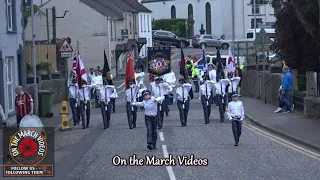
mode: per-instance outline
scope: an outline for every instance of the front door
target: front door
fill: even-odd
[[[14,94],[14,87],[13,78],[14,80],[13,73],[13,69],[14,65],[13,63],[14,61],[13,57],[9,57],[5,59],[5,65],[4,63],[5,73],[5,96],[6,108],[8,113],[12,113],[13,112],[15,108],[14,101],[15,101]]]

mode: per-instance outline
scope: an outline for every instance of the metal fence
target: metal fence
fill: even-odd
[[[235,44],[231,43],[231,47],[234,48],[234,57],[236,61],[237,63],[239,59],[240,64],[250,65],[252,64],[256,64],[256,56],[254,42],[244,41],[237,41],[234,43]],[[244,59],[243,63],[242,61],[241,63],[241,59]]]

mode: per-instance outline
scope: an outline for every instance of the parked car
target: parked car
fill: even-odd
[[[173,33],[169,31],[161,30],[153,30],[152,33],[153,42],[156,44],[159,44],[164,45],[170,42],[171,46],[176,46],[178,48],[183,47],[187,47],[191,44],[190,43],[186,38],[183,38],[179,37]]]
[[[192,40],[192,46],[195,48],[199,48],[203,46],[206,47],[219,47],[223,49],[228,49],[230,45],[228,41],[221,40],[221,39],[215,36],[209,35],[196,35]]]

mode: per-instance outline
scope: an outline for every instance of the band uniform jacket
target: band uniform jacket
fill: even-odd
[[[75,99],[78,100],[79,98],[79,90],[78,85],[71,84],[69,87],[69,98]]]
[[[183,85],[177,87],[176,89],[176,93],[175,100],[180,100],[178,101],[186,102],[189,98],[189,91],[191,90],[192,86],[190,83],[186,83],[182,84]]]
[[[91,87],[90,85],[87,85],[78,90],[79,98],[80,101],[86,101],[90,100],[89,94]]]
[[[209,99],[209,98],[211,95],[211,91],[215,84],[214,81],[208,80],[204,82],[200,85],[199,100],[203,94],[204,95]]]
[[[227,109],[228,118],[229,120],[233,120],[235,118],[241,120],[241,121],[245,118],[244,111],[243,103],[242,102],[238,100],[239,101],[232,101],[228,103],[228,111]]]
[[[157,97],[165,96],[163,95],[168,95],[170,91],[172,91],[173,90],[171,86],[167,83],[165,82],[157,84],[156,84],[155,80],[154,82],[150,83],[152,89],[151,89],[154,96],[154,97],[158,98]]]
[[[222,79],[218,81],[215,85],[216,94],[218,94],[224,96],[226,91],[226,86],[229,84],[230,80],[228,79]]]
[[[112,99],[112,95],[115,89],[115,86],[109,85],[103,85],[105,86],[100,86],[99,89],[100,95],[99,93],[100,101],[102,102],[106,102],[107,104],[110,100],[111,97]]]
[[[135,85],[130,85],[130,86],[125,92],[125,102],[134,102],[136,99],[138,95],[139,88],[138,86],[134,84]]]
[[[228,91],[230,93],[238,91],[237,90],[237,88],[241,79],[240,77],[233,77],[235,78],[231,78],[229,82],[229,86]]]
[[[158,112],[158,102],[162,102],[164,99],[164,97],[159,97],[157,98],[153,97],[152,97],[148,100],[144,100],[141,102],[133,102],[132,104],[133,106],[144,107],[145,111],[145,115],[150,116],[157,116]]]

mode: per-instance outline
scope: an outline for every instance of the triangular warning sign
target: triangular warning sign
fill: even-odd
[[[67,39],[64,39],[63,43],[60,45],[59,52],[73,52],[73,48],[72,47],[67,41]]]

